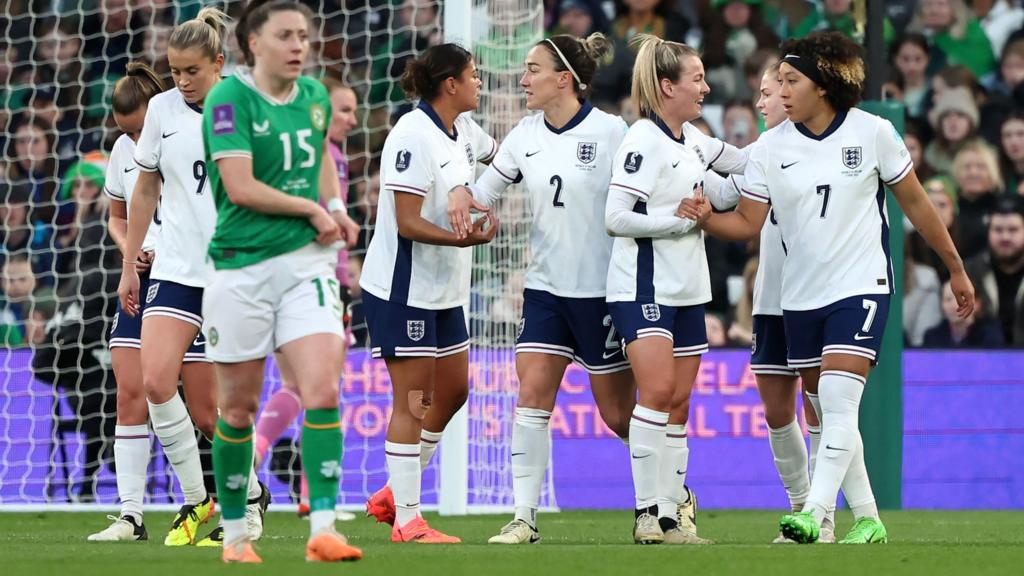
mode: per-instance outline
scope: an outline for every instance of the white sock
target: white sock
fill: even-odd
[[[776,468],[786,490],[793,511],[799,511],[806,501],[810,488],[810,482],[808,470],[808,455],[806,447],[798,420],[794,420],[789,424],[777,429],[769,429],[769,440]]]
[[[167,403],[157,404],[148,401],[150,418],[154,432],[159,439],[165,455],[172,465],[183,491],[186,504],[200,504],[207,496],[203,481],[203,473],[200,461],[195,431],[185,405],[178,394],[174,394]]]
[[[657,496],[659,517],[675,520],[677,516],[678,506],[682,504],[686,496],[685,481],[688,463],[688,453],[686,426],[682,424],[667,424],[665,441],[659,465]]]
[[[536,514],[549,459],[551,444],[549,429],[549,423],[551,412],[537,408],[517,407],[515,413],[515,422],[513,430],[511,447],[515,519],[524,521],[536,528]]]
[[[400,444],[386,441],[385,446],[386,462],[389,475],[389,481],[394,497],[396,509],[396,524],[400,527],[405,525],[419,515],[420,509],[421,479],[420,456],[420,444]]]
[[[633,411],[629,430],[631,465],[637,510],[653,507],[657,502],[659,467],[665,446],[667,424],[670,413],[652,410],[637,404]]]
[[[808,474],[809,482],[813,482],[814,471],[820,446],[821,434],[821,408],[819,398],[817,394],[805,393],[811,403],[817,417],[819,424],[818,426],[812,426],[808,425],[808,433],[810,446],[808,454]],[[835,503],[831,503],[827,517],[834,524]]]
[[[878,520],[879,516],[876,503],[870,483],[865,464],[862,438],[857,434],[857,449],[852,459],[842,484],[842,489],[855,519],[866,517]]]
[[[224,531],[223,536],[225,544],[229,544],[248,537],[245,518],[237,519],[221,519],[220,523]]]
[[[314,536],[322,530],[333,527],[336,519],[336,512],[333,510],[319,510],[310,512],[310,535]]]
[[[254,466],[250,467],[250,471],[247,496],[248,500],[252,500],[258,498],[261,494],[262,491],[259,485],[258,477]]]
[[[810,493],[804,511],[811,511],[819,525],[827,515],[830,506],[834,506],[839,489],[857,449],[859,435],[858,416],[860,402],[866,379],[850,372],[829,370],[822,372],[819,381],[819,397],[822,409],[822,437]]]
[[[146,475],[150,457],[150,438],[148,424],[129,426],[116,425],[115,429],[114,456],[118,494],[121,505],[121,516],[132,515],[141,522],[143,514],[143,505],[146,483]]]
[[[439,445],[444,432],[431,432],[422,428],[420,442],[420,460],[421,470],[426,469]]]

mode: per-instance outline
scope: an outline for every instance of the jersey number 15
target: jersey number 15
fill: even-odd
[[[302,129],[297,131],[294,135],[298,149],[306,155],[299,165],[300,168],[308,168],[314,166],[316,159],[316,152],[314,146],[307,141],[312,135],[312,129]],[[292,135],[288,133],[281,133],[279,137],[282,144],[284,161],[283,170],[288,171],[292,169],[293,163]]]

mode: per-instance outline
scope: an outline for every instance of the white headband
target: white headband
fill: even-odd
[[[587,88],[587,84],[583,83],[582,81],[555,43],[550,39],[545,39],[546,42],[550,44],[557,54],[562,62],[568,69],[578,84],[581,91],[585,91]]]

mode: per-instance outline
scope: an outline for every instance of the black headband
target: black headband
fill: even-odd
[[[816,63],[806,60],[795,54],[786,54],[782,61],[795,68],[811,80],[820,87],[824,87],[824,81],[821,73],[816,64]]]

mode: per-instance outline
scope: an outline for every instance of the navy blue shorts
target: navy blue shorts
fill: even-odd
[[[422,357],[441,358],[467,351],[469,347],[469,338],[463,308],[458,307],[441,310],[422,309],[381,299],[363,290],[363,306],[370,338],[371,353],[374,358],[391,357]]]
[[[688,306],[670,306],[633,301],[635,302],[613,302],[608,304],[614,323],[626,345],[640,338],[659,336],[672,340],[675,357],[702,355],[709,350],[705,320],[705,308],[703,304]]]
[[[140,306],[141,314],[133,317],[124,313],[119,300],[113,320],[109,342],[109,348],[128,348],[141,349],[141,331],[142,319],[148,307],[144,301]],[[205,339],[201,330],[184,357],[184,362],[208,362],[205,353]],[[149,291],[150,281],[148,276],[140,276],[140,294],[144,300]]]
[[[516,353],[541,353],[565,357],[576,362],[590,374],[605,374],[628,370],[630,366],[623,353],[619,336],[614,326],[604,297],[590,298],[578,298],[560,297],[545,291],[526,289],[524,293],[523,313],[517,337]]]
[[[820,366],[824,354],[848,354],[864,357],[876,363],[888,315],[890,295],[866,295],[849,297],[819,309],[804,311],[784,311],[785,330],[788,350],[788,366],[795,368],[807,368]]]
[[[751,359],[751,370],[754,374],[763,375],[775,375],[794,376],[798,374],[797,370],[788,366],[787,359],[787,346],[786,333],[783,316],[779,315],[754,315],[753,320],[753,335]]]

